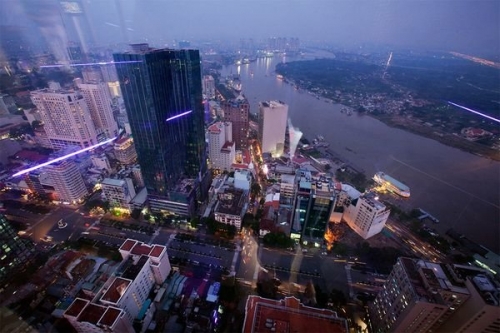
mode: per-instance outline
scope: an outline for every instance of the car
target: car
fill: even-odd
[[[53,238],[52,236],[45,236],[41,238],[40,237],[41,241],[49,243],[50,242],[54,239]]]

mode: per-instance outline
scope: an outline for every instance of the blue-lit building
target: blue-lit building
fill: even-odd
[[[303,169],[298,169],[295,178],[295,186],[296,186],[292,217],[291,233],[291,237],[305,242],[313,242],[318,244],[322,244],[327,226],[338,196],[338,191],[332,179],[329,175],[321,174],[314,177],[309,170]]]
[[[192,215],[196,207],[196,202],[204,198],[204,184],[209,182],[207,178],[206,151],[204,132],[204,107],[202,101],[201,63],[198,50],[153,49],[146,44],[134,44],[130,52],[118,53],[113,55],[126,109],[144,182],[148,192],[148,200],[152,211],[172,212],[181,215]]]

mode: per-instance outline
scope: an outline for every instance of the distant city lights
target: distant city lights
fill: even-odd
[[[186,115],[191,113],[193,111],[191,110],[184,112],[180,114],[170,117],[166,119],[167,122],[178,118]]]
[[[41,168],[58,162],[64,160],[68,158],[76,155],[93,149],[104,145],[109,143],[115,140],[118,136],[99,143],[86,148],[81,149],[77,151],[54,159],[24,170],[18,172],[11,176],[13,177],[17,177],[19,176],[30,172]]]
[[[143,61],[120,61],[118,62],[102,62],[90,63],[70,64],[64,64],[44,65],[39,67],[42,68],[51,68],[70,67],[74,67],[89,66],[100,65],[117,64],[136,63],[140,63]]]
[[[486,118],[494,121],[500,123],[500,119],[495,118],[477,111],[471,109],[449,101],[446,102],[449,102],[447,103],[460,108],[473,113],[476,114],[477,114]]]

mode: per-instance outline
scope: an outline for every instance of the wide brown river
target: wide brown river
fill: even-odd
[[[453,228],[479,243],[498,253],[500,249],[500,163],[452,148],[435,141],[396,128],[392,128],[369,116],[347,115],[340,112],[341,106],[321,100],[304,91],[296,90],[293,86],[278,79],[274,73],[275,65],[282,61],[292,61],[295,59],[275,58],[259,59],[255,62],[246,65],[225,67],[222,71],[222,75],[240,74],[244,93],[251,103],[251,112],[256,113],[259,101],[278,99],[283,101],[289,105],[289,115],[294,126],[300,128],[306,137],[311,139],[321,134],[330,145],[330,149],[364,171],[369,178],[376,172],[383,171],[411,187],[411,197],[404,205],[423,209],[439,219],[440,223],[433,225],[441,232]]]

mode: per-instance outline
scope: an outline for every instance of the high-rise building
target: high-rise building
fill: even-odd
[[[114,138],[118,133],[118,127],[113,115],[113,111],[111,106],[112,100],[107,84],[103,82],[96,82],[92,83],[82,83],[78,84],[78,87],[81,91],[89,110],[97,133],[100,138],[104,139]]]
[[[421,260],[402,257],[398,259],[383,287],[370,307],[370,315],[375,332],[436,332],[439,327],[450,318],[469,297],[469,291],[461,279],[457,278],[450,266]]]
[[[146,44],[134,44],[130,52],[113,54],[127,113],[142,174],[147,189],[151,211],[169,211],[183,206],[188,214],[192,214],[195,207],[195,199],[201,199],[203,195],[200,185],[207,183],[207,173],[204,125],[204,107],[202,101],[202,89],[199,50],[189,50],[153,49]],[[194,180],[193,185],[179,192],[178,184],[186,178]]]
[[[305,169],[298,169],[296,174],[295,181],[296,190],[295,193],[295,200],[293,209],[291,231],[291,237],[305,241],[312,241],[322,243],[331,214],[335,205],[337,194],[332,178],[324,175],[313,177],[310,171]]]
[[[467,275],[465,282],[466,286],[470,293],[469,299],[451,316],[443,324],[439,329],[440,332],[454,332],[458,333],[477,332],[500,332],[500,291],[498,283],[495,283],[484,270],[484,274]],[[468,271],[472,268],[470,266],[458,267],[455,265],[455,271]]]
[[[56,195],[60,201],[71,203],[80,203],[89,192],[86,187],[82,176],[76,165],[72,161],[64,160],[47,166],[46,167],[47,172],[52,180]]]
[[[59,90],[44,89],[31,92],[31,98],[40,113],[41,118],[44,124],[44,129],[51,144],[55,149],[59,149],[69,145],[75,145],[83,148],[88,147],[97,143],[97,133],[90,113],[86,103],[82,95],[78,92]],[[52,87],[57,88],[57,84]]]
[[[274,157],[283,154],[284,148],[288,116],[288,105],[281,101],[271,101],[267,102],[261,102],[259,105],[259,139],[261,143],[262,153],[271,153]]]
[[[226,100],[221,102],[221,107],[223,111],[224,116],[223,117],[224,121],[231,122],[233,130],[233,139],[236,145],[236,150],[242,150],[248,147],[249,118],[250,106],[249,102],[243,95],[239,95],[237,98],[233,99]]]
[[[9,223],[4,216],[0,214],[0,238],[2,246],[0,246],[0,283],[4,283],[23,267],[33,259],[35,250],[32,242],[27,239],[21,238],[17,235],[16,231]]]
[[[217,122],[210,126],[207,131],[208,135],[210,168],[228,172],[231,168],[231,166],[235,161],[235,144],[232,138],[232,123],[228,122]]]
[[[212,75],[206,75],[204,76],[203,77],[203,93],[206,99],[211,99],[215,98],[215,81]]]
[[[390,209],[380,202],[374,193],[369,192],[362,195],[358,198],[351,201],[350,204],[345,207],[343,218],[350,227],[363,238],[367,239],[381,232],[390,214]]]

